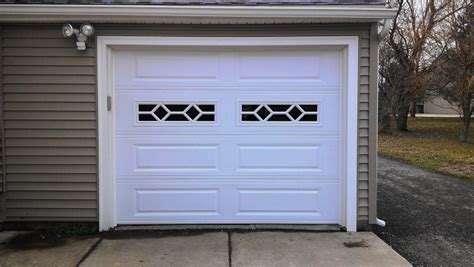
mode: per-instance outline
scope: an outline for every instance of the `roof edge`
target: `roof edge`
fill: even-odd
[[[6,22],[10,23],[17,22],[80,22],[87,21],[93,23],[111,22],[116,23],[204,23],[208,24],[251,23],[312,23],[335,22],[373,22],[393,18],[396,14],[396,10],[377,5],[334,5],[322,6],[318,5],[306,6],[198,6],[176,5],[66,5],[0,4],[0,22]]]

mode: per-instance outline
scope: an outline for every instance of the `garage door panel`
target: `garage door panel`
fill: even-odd
[[[320,146],[312,145],[267,145],[256,144],[252,145],[238,145],[238,166],[239,170],[250,169],[261,169],[265,170],[272,169],[306,169],[318,171],[320,170],[319,157],[319,152]]]
[[[117,183],[117,196],[123,195],[134,196],[130,198],[117,198],[117,204],[121,207],[118,211],[117,217],[118,223],[184,223],[229,223],[233,222],[248,223],[268,223],[274,221],[281,221],[287,223],[308,223],[314,221],[326,223],[337,223],[339,211],[338,183],[304,183],[295,185],[294,183],[242,183],[236,184],[228,183],[224,184],[220,183],[207,184],[195,183]],[[330,207],[326,205],[328,201],[332,203]]]
[[[229,114],[223,110],[223,106],[234,105],[230,99],[226,99],[221,96],[217,96],[214,94],[207,94],[195,95],[189,92],[184,92],[179,94],[135,93],[137,94],[122,93],[118,93],[116,100],[117,117],[116,128],[118,132],[133,133],[153,132],[156,133],[176,133],[194,131],[217,131],[225,120],[220,118],[225,112],[228,117],[234,116],[234,114]],[[141,121],[139,115],[141,113],[147,113],[139,110],[143,106],[152,106],[156,109],[147,112],[157,117],[154,121]],[[174,120],[170,118],[173,113],[175,114],[179,113],[187,115],[189,119],[183,120]],[[214,115],[214,119],[203,121],[196,116],[202,116],[208,114]],[[178,112],[172,109],[177,106],[187,106],[183,112]],[[203,106],[207,108],[211,108],[214,110],[203,109]]]
[[[136,170],[186,170],[191,171],[206,170],[210,171],[217,170],[218,166],[218,154],[219,146],[211,144],[208,145],[204,144],[200,145],[190,144],[170,145],[166,144],[144,145],[137,144],[135,147]]]
[[[247,94],[237,93],[232,96],[220,95],[210,92],[195,94],[189,92],[177,93],[170,94],[130,93],[118,93],[117,98],[117,122],[117,132],[122,133],[145,133],[164,134],[168,133],[179,134],[191,131],[195,133],[229,134],[249,133],[262,134],[280,132],[290,132],[300,134],[336,134],[340,128],[340,124],[339,95],[335,94],[274,94]],[[139,105],[169,106],[174,104],[187,105],[210,105],[214,107],[214,121],[157,121],[139,121]],[[259,110],[265,106],[271,108],[275,106],[289,106],[288,110],[284,112],[273,112],[269,110],[265,116],[285,116],[288,121],[272,121],[272,117],[258,117],[264,119],[255,121],[245,121],[242,115],[247,113],[243,108],[250,105],[260,106],[254,113],[259,114]],[[307,115],[317,115],[317,121],[304,121],[304,112],[300,107],[313,106],[317,108],[316,112],[310,111]],[[158,109],[154,114],[161,116]]]
[[[299,48],[290,47],[256,48],[222,48],[218,49],[181,47],[175,48],[146,49],[141,51],[127,50],[122,51],[115,56],[116,66],[116,73],[115,82],[117,86],[140,86],[144,89],[151,89],[156,86],[161,87],[173,86],[180,87],[211,86],[291,86],[309,86],[313,87],[340,86],[341,50],[335,49],[318,49],[313,47]]]
[[[208,49],[190,48],[180,48],[170,49],[162,48],[158,50],[132,51],[124,51],[116,55],[116,72],[121,75],[115,75],[115,82],[117,86],[126,85],[131,85],[135,86],[140,85],[152,85],[156,87],[158,85],[165,86],[169,85],[178,86],[213,86],[223,82],[220,68],[221,60],[221,54],[213,52]]]
[[[181,185],[171,184],[141,184],[117,183],[117,195],[130,196],[126,198],[117,197],[117,204],[121,207],[118,211],[117,218],[118,222],[133,222],[140,221],[145,223],[148,222],[172,220],[175,222],[197,219],[206,220],[216,219],[223,215],[221,213],[223,207],[220,207],[220,196],[222,188],[215,186],[192,184]]]
[[[180,188],[178,189],[139,189],[135,191],[137,203],[137,208],[136,212],[141,214],[158,213],[167,214],[174,213],[183,215],[190,212],[211,215],[218,215],[218,189],[214,188],[210,189],[202,188],[194,188],[186,189]]]
[[[219,92],[220,95],[235,95],[235,91],[237,90],[242,93],[248,94],[249,93],[286,93],[290,90],[295,93],[315,93],[315,92],[323,94],[338,94],[341,86],[336,86],[328,85],[315,87],[310,85],[308,86],[303,85],[297,86],[294,82],[291,84],[284,84],[280,81],[275,81],[274,83],[265,85],[261,84],[247,84],[225,85],[220,84],[214,85],[199,85],[195,84],[194,86],[181,86],[174,84],[164,85],[158,86],[151,83],[143,85],[117,85],[117,92],[130,94],[135,93],[146,93],[157,92],[169,94],[170,93],[182,93],[201,94],[204,92],[210,92],[214,93]]]
[[[243,52],[239,54],[238,59],[239,70],[238,73],[238,78],[240,81],[251,80],[259,80],[265,82],[276,80],[306,80],[315,81],[320,80],[321,74],[321,61],[320,56],[312,51],[300,51],[296,52],[292,51],[281,51],[276,56],[274,51],[263,50],[261,51]]]
[[[119,177],[123,176],[144,175],[164,175],[184,173],[191,174],[202,174],[217,175],[222,167],[219,163],[219,155],[221,152],[221,145],[215,140],[197,140],[194,138],[190,137],[186,139],[182,138],[178,139],[166,138],[168,139],[156,138],[127,138],[121,139],[117,146],[118,160],[119,163],[117,167]]]
[[[176,53],[166,53],[166,50],[161,53],[155,53],[151,55],[148,53],[135,54],[135,80],[145,79],[149,79],[156,81],[164,80],[172,82],[178,82],[190,80],[194,82],[202,80],[215,81],[218,79],[219,71],[219,56],[209,51],[183,51],[178,54]]]
[[[269,173],[270,174],[292,174],[311,173],[315,179],[319,177],[338,177],[340,171],[334,167],[339,165],[340,151],[339,141],[334,139],[320,140],[306,140],[302,139],[296,140],[292,140],[287,137],[283,137],[278,141],[270,140],[248,139],[248,143],[241,142],[237,144],[237,153],[238,159],[236,173],[247,174]]]
[[[324,86],[339,86],[340,80],[340,51],[316,50],[313,48],[297,48],[281,47],[279,48],[255,48],[250,51],[242,50],[238,52],[237,59],[238,70],[237,83],[242,86],[252,86],[263,84],[266,86],[310,86],[314,88]]]
[[[124,177],[147,176],[157,179],[161,177],[166,178],[170,175],[181,175],[188,178],[198,175],[203,179],[211,177],[234,176],[246,177],[264,174],[269,175],[280,175],[292,177],[298,177],[301,173],[311,174],[314,178],[333,178],[339,176],[339,171],[340,145],[338,139],[315,139],[289,137],[285,135],[279,136],[241,136],[236,143],[235,136],[217,136],[213,138],[205,137],[197,138],[193,136],[173,137],[160,137],[152,138],[148,137],[120,138],[117,146],[118,160],[118,178]]]
[[[287,220],[324,220],[329,223],[337,221],[339,214],[339,185],[330,183],[322,184],[304,184],[296,186],[293,184],[275,184],[270,186],[259,184],[238,186],[237,193],[237,210],[236,217],[244,219],[247,218],[258,218],[268,220],[285,218]],[[329,209],[327,203],[331,203]]]
[[[339,108],[340,104],[340,98],[338,94],[313,94],[304,93],[300,94],[296,93],[290,94],[257,94],[252,94],[238,95],[235,100],[238,104],[237,108],[240,116],[237,126],[236,132],[244,131],[246,132],[265,133],[283,131],[290,131],[294,133],[309,134],[334,134],[340,130],[340,124],[338,119],[341,115]],[[250,114],[244,109],[252,105],[256,107],[253,114],[257,115],[258,120],[244,120],[241,114]],[[289,119],[285,121],[274,121],[272,116],[281,116],[285,116]],[[317,115],[315,120],[305,121],[305,115]],[[263,110],[267,111],[264,113],[259,113]],[[306,111],[306,107],[312,108]],[[286,107],[290,108],[285,111]]]

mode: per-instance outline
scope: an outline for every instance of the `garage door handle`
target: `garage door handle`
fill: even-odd
[[[112,100],[111,96],[107,96],[107,109],[109,112],[112,108]]]

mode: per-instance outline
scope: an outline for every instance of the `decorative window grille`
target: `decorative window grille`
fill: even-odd
[[[215,104],[175,103],[163,103],[153,104],[147,103],[145,104],[138,104],[138,121],[141,122],[215,122]]]
[[[311,104],[241,104],[241,122],[282,122],[305,123],[318,123],[318,104],[313,103]]]

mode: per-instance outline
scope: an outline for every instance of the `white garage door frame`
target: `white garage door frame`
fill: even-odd
[[[105,231],[116,226],[115,179],[116,146],[115,137],[115,111],[111,108],[114,100],[113,68],[114,64],[112,56],[114,49],[129,47],[190,46],[213,46],[217,47],[230,46],[303,46],[340,47],[343,53],[342,88],[342,120],[341,127],[342,133],[343,157],[340,188],[341,195],[340,220],[340,225],[346,227],[347,231],[357,231],[357,177],[358,155],[358,71],[359,67],[358,42],[358,36],[290,37],[146,37],[98,36],[97,41],[98,111],[98,161],[99,175],[98,179],[99,193],[99,227],[101,231]]]

